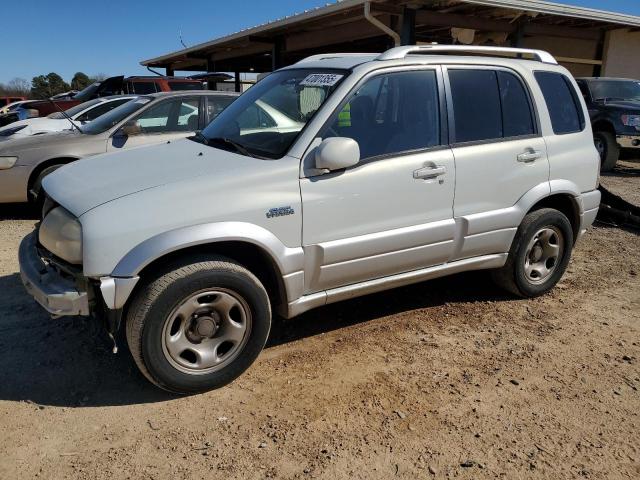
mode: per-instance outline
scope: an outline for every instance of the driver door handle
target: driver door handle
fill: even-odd
[[[446,173],[446,168],[443,166],[426,166],[428,167],[421,168],[413,172],[413,179],[433,179],[443,175]]]

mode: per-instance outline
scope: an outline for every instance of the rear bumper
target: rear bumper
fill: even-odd
[[[626,135],[617,136],[617,141],[620,147],[627,149],[640,149],[640,135],[630,136]]]
[[[601,199],[601,192],[597,189],[592,191],[581,194],[580,198],[582,206],[582,210],[580,214],[580,224],[578,238],[579,239],[594,222],[598,212]]]
[[[63,277],[55,270],[44,263],[38,254],[36,247],[36,233],[34,232],[23,239],[20,245],[19,252],[20,273],[22,281],[27,291],[46,311],[55,316],[88,316],[90,313],[88,293],[77,288],[75,282]]]

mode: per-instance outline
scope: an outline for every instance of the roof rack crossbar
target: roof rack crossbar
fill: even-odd
[[[450,52],[457,52],[473,54],[475,53],[499,56],[526,55],[530,55],[541,62],[551,64],[558,64],[557,60],[549,53],[543,50],[516,48],[485,46],[444,45],[415,45],[413,46],[404,46],[392,48],[381,54],[375,59],[380,61],[402,59],[411,54],[434,54]]]

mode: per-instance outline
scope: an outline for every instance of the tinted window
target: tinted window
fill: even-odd
[[[203,82],[181,82],[169,81],[168,83],[170,90],[174,91],[197,90],[203,90]]]
[[[218,96],[214,97],[208,97],[207,103],[207,107],[208,119],[210,121],[217,117],[229,104],[231,104],[236,97],[228,96]]]
[[[536,72],[535,76],[541,89],[550,114],[553,129],[555,134],[564,134],[582,131],[585,125],[584,115],[576,93],[570,82],[564,75],[551,72]]]
[[[501,101],[496,72],[489,70],[468,70],[449,70],[449,75],[455,120],[455,142],[459,143],[503,138]]]
[[[383,155],[428,148],[440,145],[440,115],[438,89],[435,71],[413,71],[381,75],[367,81],[350,96],[347,102],[320,135],[324,138],[335,136],[352,138],[358,142],[362,159]]]
[[[156,85],[154,82],[132,82],[133,89],[133,93],[140,94],[148,94],[157,92]]]
[[[516,75],[502,71],[498,71],[497,74],[501,97],[504,137],[513,137],[527,135],[531,135],[535,133],[533,117],[528,96],[522,83]]]

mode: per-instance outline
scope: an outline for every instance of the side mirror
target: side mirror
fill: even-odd
[[[37,109],[25,109],[26,117],[28,119],[35,118],[39,117],[40,113]]]
[[[122,136],[134,136],[139,134],[142,132],[141,128],[136,121],[130,121],[123,125],[117,132]]]
[[[321,142],[317,148],[315,154],[316,169],[332,171],[351,167],[359,163],[360,159],[360,151],[358,143],[354,139],[343,137],[328,138]]]

